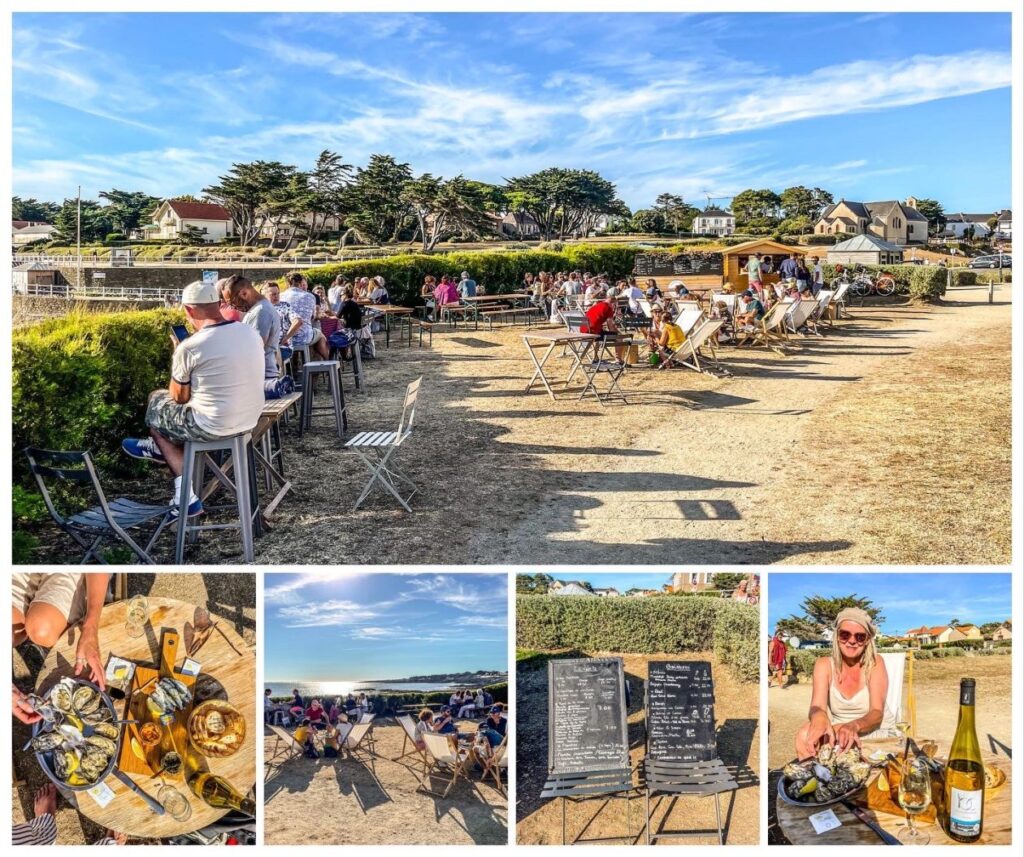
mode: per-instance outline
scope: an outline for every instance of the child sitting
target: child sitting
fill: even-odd
[[[295,730],[294,737],[297,743],[303,745],[304,755],[308,758],[319,759],[320,755],[313,740],[313,729],[308,718],[304,718],[301,722],[300,726]]]

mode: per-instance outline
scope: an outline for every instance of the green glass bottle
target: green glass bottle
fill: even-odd
[[[211,806],[218,808],[228,808],[237,810],[247,815],[255,817],[255,801],[247,796],[243,796],[223,778],[208,772],[201,771],[194,774],[188,781],[189,788],[199,797]]]
[[[957,728],[947,761],[944,791],[945,807],[948,814],[947,831],[952,840],[963,843],[978,842],[983,832],[985,773],[975,727],[975,679],[962,677],[960,688],[960,708]]]

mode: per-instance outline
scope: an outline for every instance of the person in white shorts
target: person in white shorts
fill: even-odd
[[[104,672],[98,638],[100,616],[105,601],[110,575],[105,573],[17,573],[12,576],[12,638],[15,648],[28,640],[45,649],[53,648],[69,626],[81,622],[75,661],[75,675],[80,675],[105,689]],[[14,715],[27,724],[39,719],[20,690],[13,688],[12,701]]]

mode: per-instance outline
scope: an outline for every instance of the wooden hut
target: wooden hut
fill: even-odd
[[[804,250],[766,238],[753,240],[723,250],[723,285],[729,292],[739,292],[748,288],[748,279],[745,267],[751,255],[759,253],[763,259],[770,258],[772,271],[761,279],[766,284],[779,282],[778,268],[786,257],[795,253],[798,259],[807,256]]]

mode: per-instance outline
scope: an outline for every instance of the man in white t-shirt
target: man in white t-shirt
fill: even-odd
[[[645,296],[644,291],[634,284],[632,285],[627,285],[623,291],[622,296],[628,298],[629,311],[634,315],[642,315],[642,309],[639,303]]]
[[[815,256],[811,260],[813,264],[812,275],[812,293],[816,298],[823,285],[823,271],[819,257]]]
[[[224,320],[220,313],[221,300],[215,284],[196,281],[183,290],[182,305],[196,332],[177,345],[173,355],[169,389],[155,391],[150,395],[146,415],[151,437],[125,439],[121,446],[129,456],[168,465],[175,477],[175,487],[171,505],[176,507],[181,484],[184,444],[190,440],[213,440],[249,431],[256,425],[264,405],[264,346],[259,334],[249,325]],[[188,510],[189,517],[203,513],[201,501],[191,492]]]

